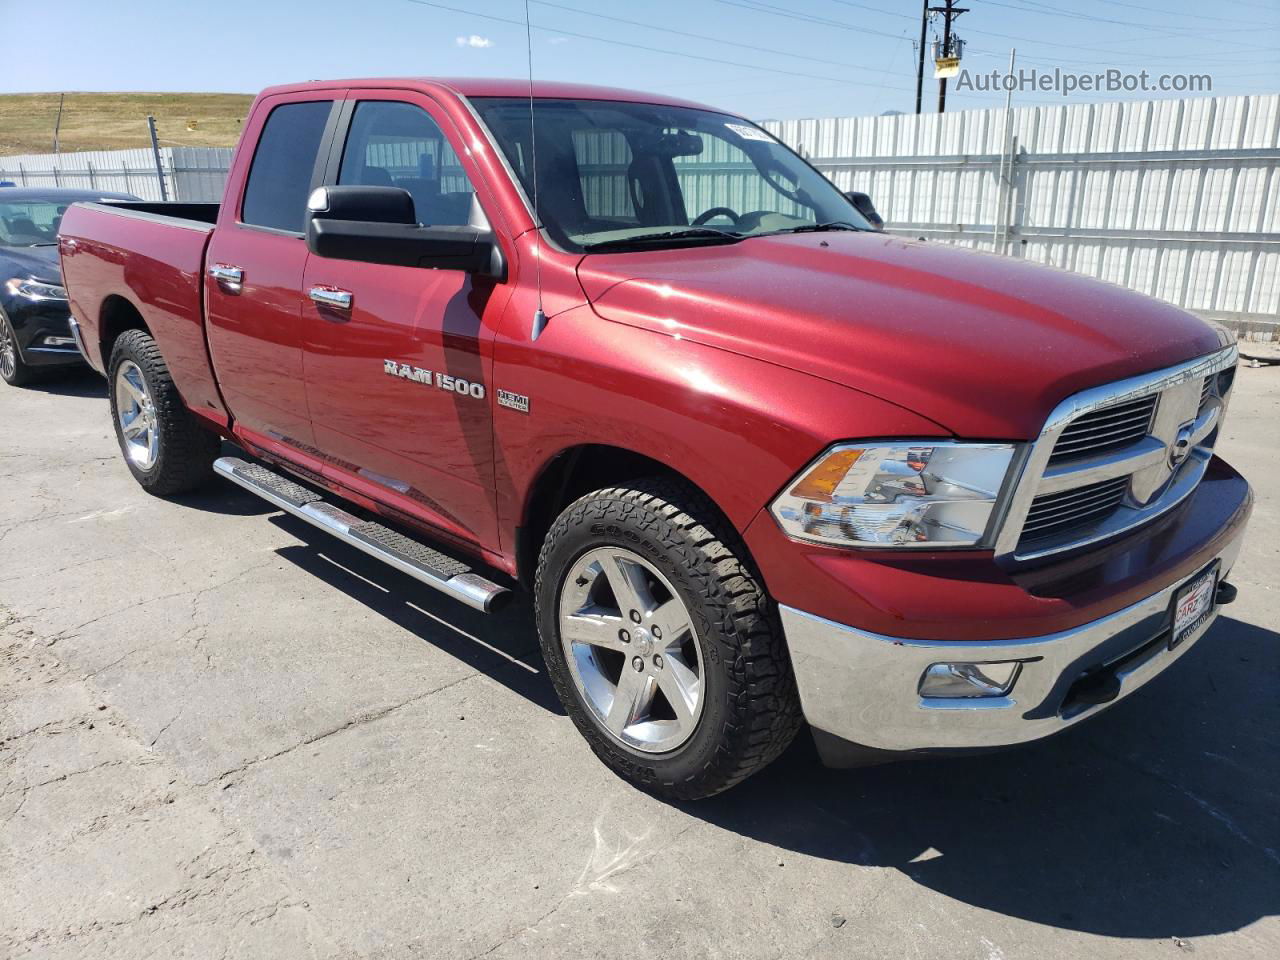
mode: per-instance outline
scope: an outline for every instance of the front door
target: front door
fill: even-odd
[[[307,406],[302,365],[302,278],[308,252],[303,234],[307,195],[324,168],[319,158],[336,101],[295,95],[265,100],[250,121],[243,143],[258,143],[251,159],[230,173],[228,194],[206,256],[206,311],[209,346],[225,400],[239,428],[270,446],[307,449],[314,440]]]
[[[421,518],[458,539],[487,546],[495,545],[490,367],[492,335],[505,285],[457,271],[390,266],[312,257],[307,262],[302,287],[307,398],[318,446],[339,481]],[[412,194],[418,221],[431,225],[463,225],[486,217],[458,155],[448,119],[436,113],[430,98],[404,92],[350,91],[353,107],[334,182],[340,185],[397,186]]]

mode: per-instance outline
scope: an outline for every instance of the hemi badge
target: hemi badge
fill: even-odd
[[[528,397],[499,388],[497,391],[497,401],[499,405],[525,414],[529,414],[530,402]]]

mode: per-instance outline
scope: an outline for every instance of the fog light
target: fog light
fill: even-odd
[[[44,338],[44,345],[52,347],[65,347],[74,346],[74,339],[70,337],[50,335]]]
[[[919,686],[919,696],[933,698],[968,698],[999,697],[1007,695],[1013,687],[1021,667],[1018,661],[993,663],[936,663],[928,667],[922,676]]]

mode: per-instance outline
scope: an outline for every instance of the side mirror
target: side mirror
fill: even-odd
[[[402,188],[375,186],[326,186],[315,189],[309,197],[306,238],[309,250],[319,257],[410,267],[459,270],[471,274],[505,279],[505,265],[493,232],[486,225],[426,226],[418,223],[412,195]]]
[[[865,193],[856,191],[850,191],[843,194],[846,198],[863,217],[877,230],[883,231],[884,226],[883,219],[876,210],[869,195]]]
[[[308,200],[308,217],[343,221],[390,224],[417,224],[417,219],[412,195],[402,188],[379,186],[327,186],[314,189]]]

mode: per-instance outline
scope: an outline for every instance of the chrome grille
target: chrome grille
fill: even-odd
[[[1110,515],[1123,501],[1130,479],[1124,476],[1057,493],[1038,496],[1033,500],[1023,526],[1022,543],[1027,543],[1047,538],[1066,535],[1086,528]]]
[[[1193,493],[1208,467],[1225,408],[1232,370],[1239,356],[1235,346],[1229,346],[1201,358],[1078,393],[1064,400],[1050,415],[1037,439],[1032,443],[996,538],[996,554],[1020,561],[1034,560],[1116,537],[1162,515]],[[1175,444],[1183,455],[1174,457]]]
[[[1147,435],[1159,395],[1152,394],[1112,406],[1105,407],[1083,416],[1069,424],[1061,433],[1049,461],[1051,465],[1080,457],[1093,456],[1129,446]]]

